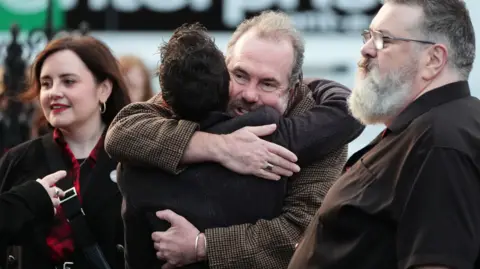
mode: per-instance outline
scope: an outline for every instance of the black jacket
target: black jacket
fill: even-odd
[[[93,170],[88,184],[82,192],[83,202],[82,206],[86,216],[86,220],[89,226],[112,269],[124,268],[123,256],[123,225],[121,217],[121,209],[122,197],[117,185],[111,178],[112,171],[116,169],[117,162],[111,159],[102,148],[97,157],[97,162]],[[22,225],[11,226],[7,242],[0,245],[0,251],[2,255],[0,259],[0,268],[43,269],[51,269],[56,267],[51,263],[46,242],[46,238],[53,221],[53,214],[41,211],[44,214],[30,213],[28,221]],[[43,177],[54,172],[51,168],[47,159],[46,151],[51,151],[53,148],[45,148],[41,137],[24,143],[8,151],[0,162],[0,191],[6,195],[8,191],[16,193],[18,199],[27,200],[35,199],[30,192],[17,192],[14,188]],[[19,246],[14,253],[22,253],[7,262],[5,244]],[[81,269],[86,268],[84,259],[76,250],[74,261]],[[11,216],[19,224],[25,216],[15,214]],[[53,140],[52,133],[46,134]],[[50,147],[58,146],[50,142]]]
[[[32,225],[36,218],[50,220],[54,217],[53,205],[48,194],[41,184],[35,181],[30,181],[15,187],[9,191],[0,195],[0,249],[5,249],[10,241],[12,240],[16,230],[23,230],[27,225]]]

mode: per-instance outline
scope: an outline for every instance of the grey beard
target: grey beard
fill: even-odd
[[[407,104],[410,100],[411,96],[413,80],[417,70],[416,63],[412,63],[410,66],[388,73],[385,77],[381,78],[377,68],[372,68],[364,79],[360,79],[357,75],[356,84],[348,100],[348,104],[352,115],[358,120],[365,125],[372,124],[384,123],[396,117]]]

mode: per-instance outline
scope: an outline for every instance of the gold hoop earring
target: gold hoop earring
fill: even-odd
[[[101,114],[104,114],[106,111],[106,102],[100,102],[100,110]]]

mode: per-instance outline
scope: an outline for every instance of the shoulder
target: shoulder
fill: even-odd
[[[35,139],[29,140],[18,145],[8,150],[5,154],[3,159],[13,161],[25,158],[30,156],[41,150],[42,138],[37,138]]]
[[[277,123],[283,116],[275,109],[271,107],[267,106],[263,106],[253,111],[239,116],[238,116],[221,121],[203,130],[210,133],[225,134],[233,132],[244,127],[251,126],[259,126]]]
[[[315,93],[315,95],[320,97],[327,98],[324,96],[331,94],[341,94],[348,95],[352,92],[351,91],[348,87],[342,84],[335,81],[324,79],[319,78],[317,79],[305,79],[303,82],[308,88],[311,91]]]
[[[450,102],[436,107],[425,113],[416,119],[412,124],[411,128],[421,129],[425,130],[423,136],[427,138],[427,143],[432,147],[453,149],[470,155],[474,149],[480,148],[480,118],[477,116],[480,115],[480,101],[474,97],[467,97]]]
[[[305,79],[304,79],[303,83],[307,85],[311,90],[325,88],[341,88],[350,91],[349,88],[342,84],[335,81],[330,80],[321,78],[307,78]]]
[[[45,168],[45,159],[42,155],[43,150],[41,144],[41,139],[29,140],[12,148],[6,152],[0,161],[0,191],[5,191],[16,185],[18,185],[30,179],[39,177],[42,172]]]

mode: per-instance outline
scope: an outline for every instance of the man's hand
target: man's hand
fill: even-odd
[[[41,179],[37,179],[37,182],[41,184],[47,192],[51,199],[53,207],[54,212],[56,215],[56,208],[60,205],[60,201],[59,199],[64,196],[64,191],[57,187],[55,187],[56,182],[65,177],[67,173],[65,173],[67,172],[62,170],[48,175]]]
[[[170,269],[183,266],[201,261],[206,256],[205,243],[203,240],[206,240],[202,234],[201,239],[198,242],[197,252],[196,254],[195,243],[196,238],[200,231],[183,217],[170,210],[163,210],[156,213],[157,217],[170,223],[171,227],[166,232],[155,232],[151,235],[154,242],[154,247],[157,252],[156,254],[158,258],[167,262],[161,269]]]
[[[295,154],[281,146],[261,139],[260,137],[272,134],[276,129],[276,124],[268,125],[254,127],[245,127],[230,134],[221,136],[223,141],[220,146],[222,149],[218,161],[227,168],[235,172],[242,174],[248,174],[267,179],[274,180],[278,180],[283,176],[290,177],[295,172],[300,172],[300,167],[294,163],[298,160]],[[270,170],[266,169],[270,163],[273,166]]]

